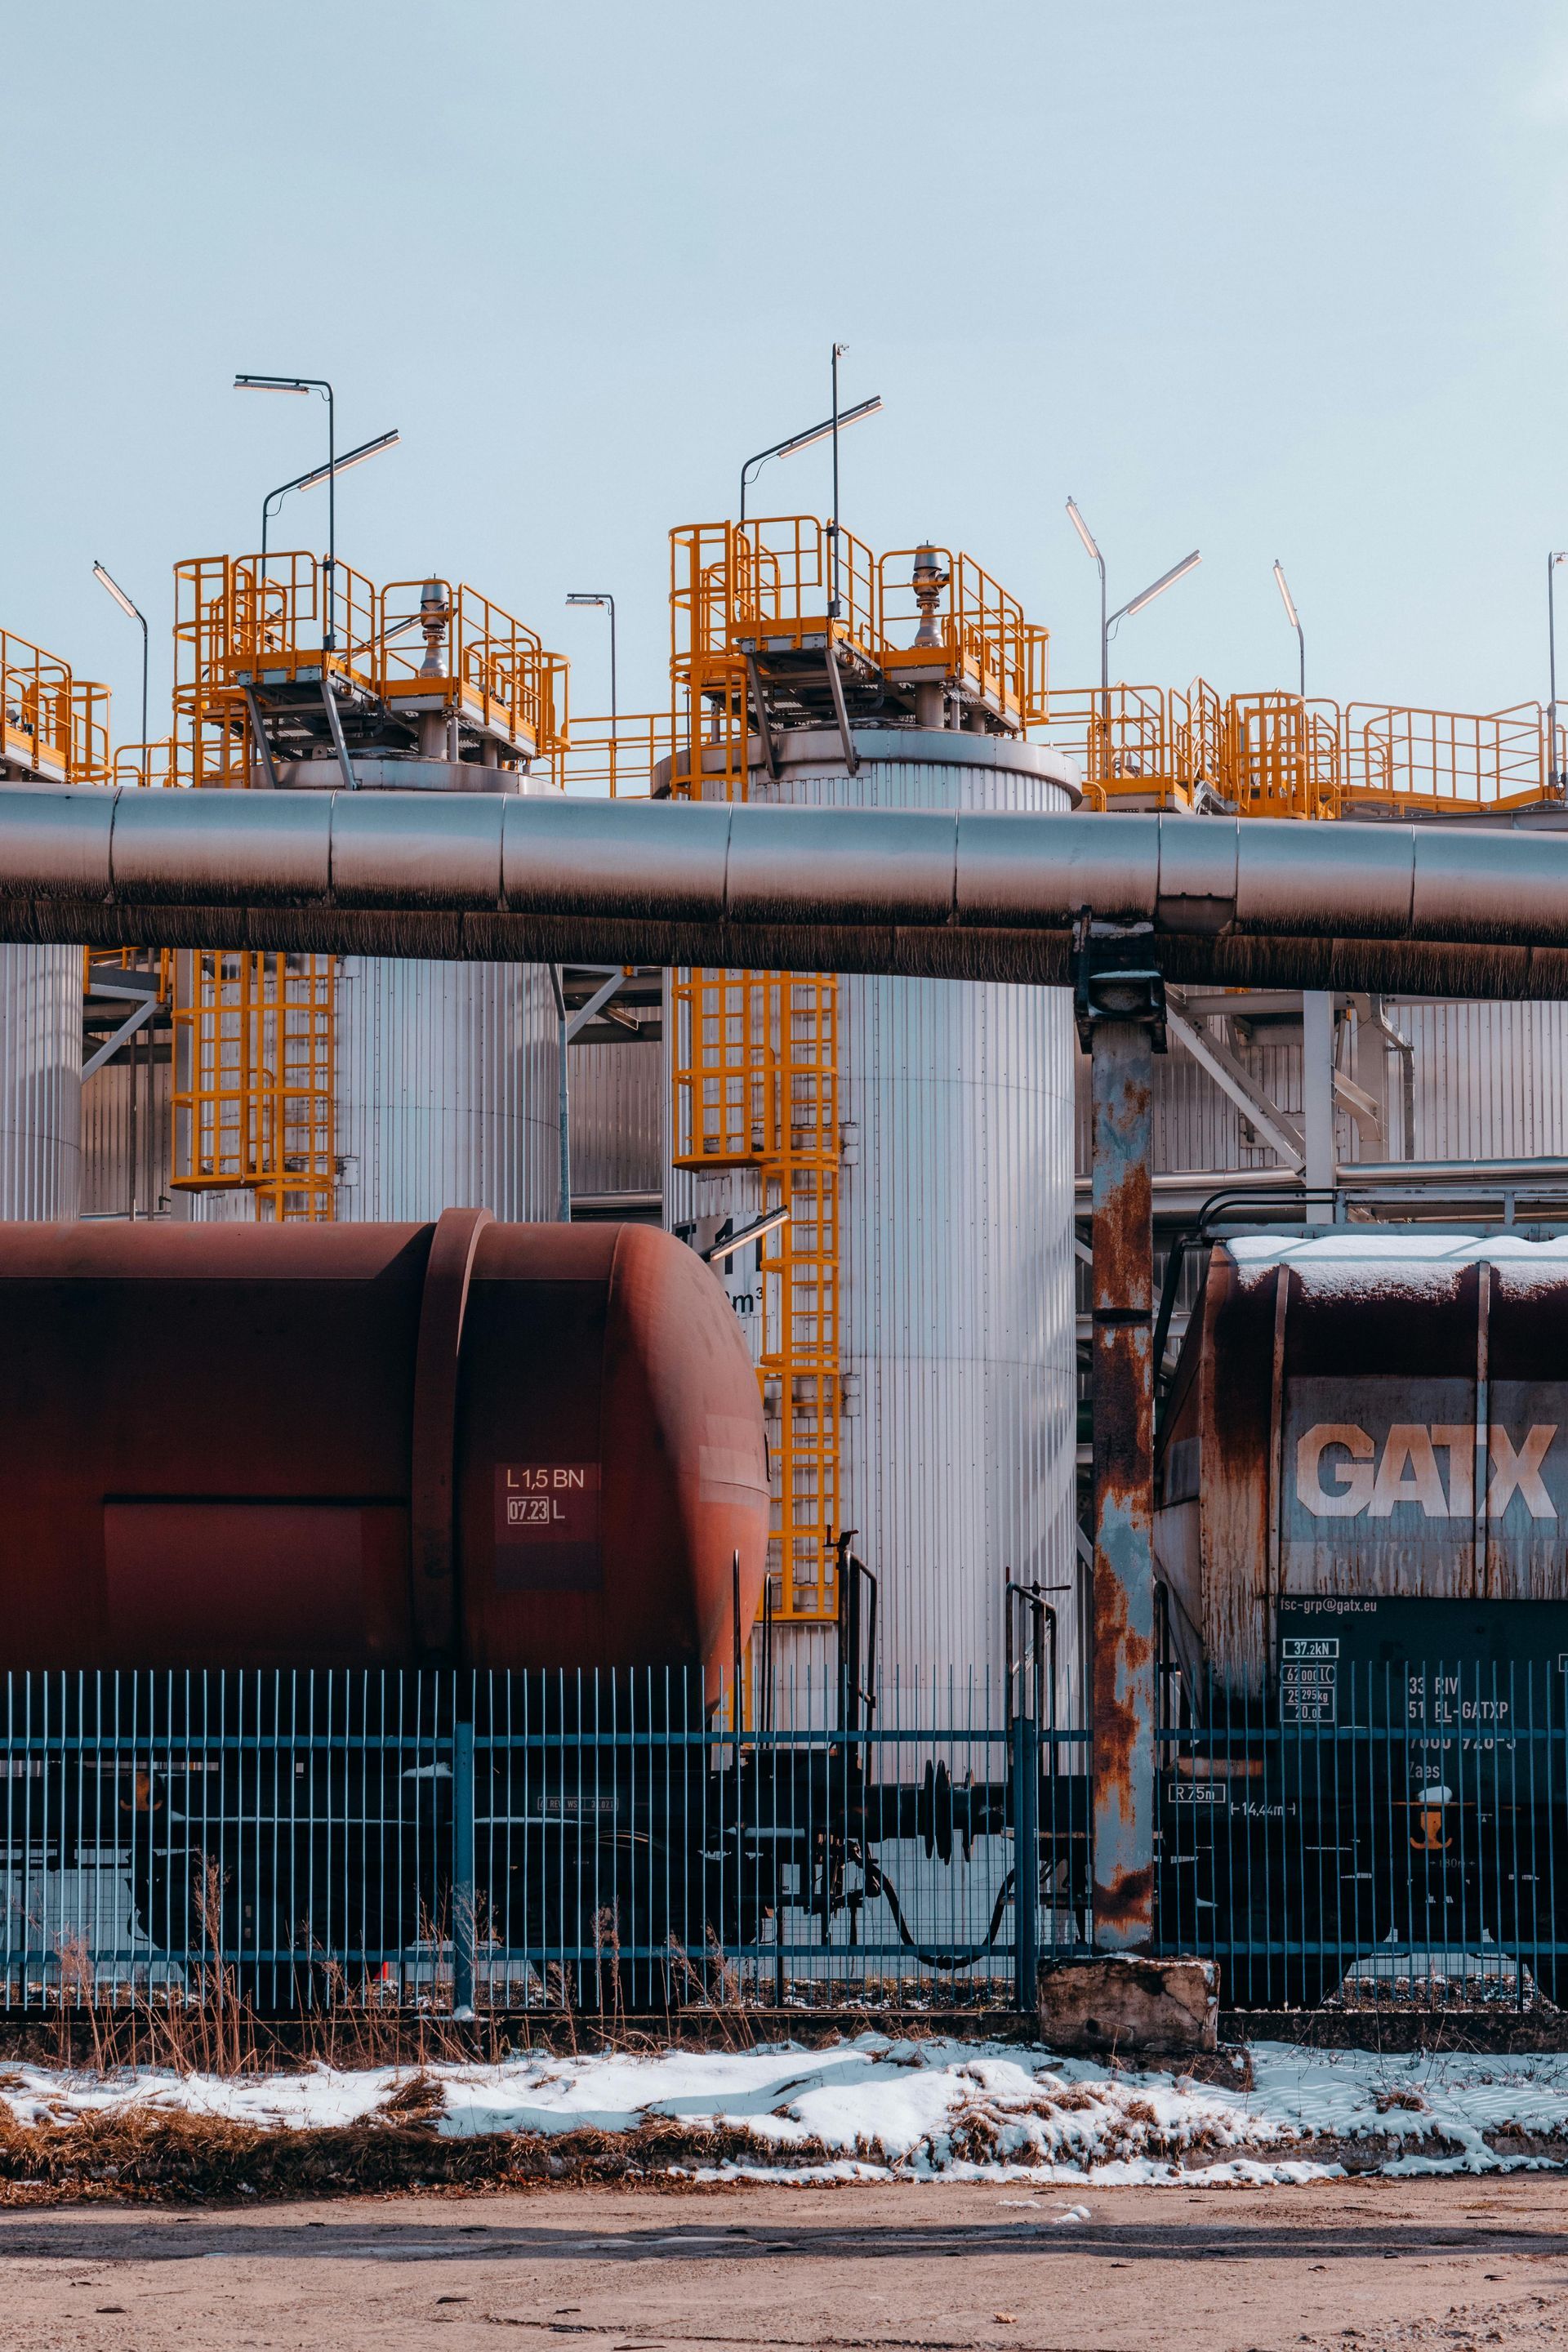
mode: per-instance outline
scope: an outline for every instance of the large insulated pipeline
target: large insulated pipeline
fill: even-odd
[[[1068,977],[1071,924],[1080,911],[1152,924],[1162,967],[1173,981],[1524,998],[1568,997],[1568,832],[1103,814],[963,814],[489,795],[18,788],[0,790],[0,940],[253,948],[419,958],[617,962],[878,972],[1037,983]]]

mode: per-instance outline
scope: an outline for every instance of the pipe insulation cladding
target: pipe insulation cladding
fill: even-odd
[[[427,1224],[0,1224],[0,1603],[12,1669],[405,1667],[442,1664],[502,1669],[704,1668],[710,1699],[735,1655],[734,1595],[744,1640],[761,1601],[768,1524],[768,1484],[760,1397],[744,1345],[720,1285],[689,1249],[651,1227],[502,1224],[464,1207]]]
[[[1152,924],[1163,970],[1174,981],[1542,999],[1568,997],[1568,832],[1161,815],[785,807],[731,803],[615,803],[539,796],[162,792],[26,787],[0,789],[0,938],[16,942],[231,947],[489,961],[588,961],[889,973],[1060,984],[1068,975],[1071,924],[1079,912]]]

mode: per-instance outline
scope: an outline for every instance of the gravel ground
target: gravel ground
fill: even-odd
[[[1308,2346],[1353,2352],[1429,2346],[1568,2347],[1568,2181],[1552,2174],[1504,2179],[1321,2183],[1301,2189],[1052,2190],[942,2184],[816,2190],[752,2187],[679,2193],[552,2190],[523,2197],[401,2197],[222,2212],[81,2207],[0,2213],[0,2344],[41,2352],[318,2352],[428,2347],[439,2328],[442,2352],[534,2345],[548,2352],[728,2352],[728,2347],[1012,2347],[1026,2352],[1270,2352]]]

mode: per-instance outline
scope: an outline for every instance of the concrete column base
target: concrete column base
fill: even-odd
[[[1133,2053],[1184,2054],[1215,2051],[1216,2046],[1217,1971],[1214,1964],[1198,1958],[1117,1957],[1059,1963],[1041,1970],[1038,1981],[1038,2021],[1042,2041],[1068,2054],[1087,2055]]]

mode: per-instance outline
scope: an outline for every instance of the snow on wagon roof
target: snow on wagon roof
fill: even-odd
[[[1314,1236],[1270,1235],[1238,1236],[1223,1244],[1236,1265],[1242,1287],[1251,1287],[1284,1264],[1297,1275],[1305,1295],[1419,1297],[1451,1292],[1464,1269],[1483,1260],[1494,1265],[1505,1287],[1519,1289],[1561,1283],[1568,1276],[1568,1236],[1535,1243],[1510,1234],[1411,1233],[1363,1227]]]

